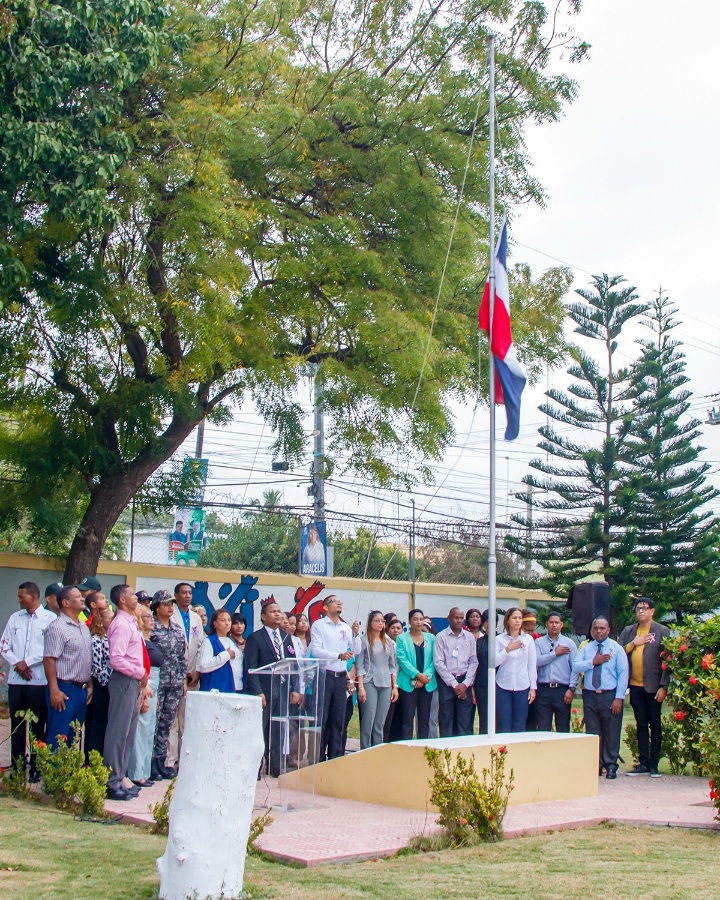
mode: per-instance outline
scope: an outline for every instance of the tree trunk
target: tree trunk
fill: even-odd
[[[125,470],[119,473],[104,476],[91,494],[90,502],[73,540],[67,559],[63,580],[65,584],[78,584],[84,577],[96,574],[100,557],[109,533],[136,492],[159,467],[171,457],[202,418],[173,420],[153,452],[142,454],[129,464]]]

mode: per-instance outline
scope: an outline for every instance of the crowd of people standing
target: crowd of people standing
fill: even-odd
[[[98,750],[110,770],[107,795],[116,801],[136,796],[141,787],[176,775],[185,722],[185,701],[188,691],[248,692],[262,700],[265,754],[262,771],[274,777],[284,769],[341,756],[346,752],[348,725],[357,706],[361,750],[388,741],[471,735],[488,733],[488,611],[450,609],[447,626],[438,633],[420,608],[409,611],[406,628],[397,615],[372,609],[364,626],[344,621],[342,600],[333,593],[323,598],[323,615],[312,626],[305,615],[286,614],[271,596],[261,604],[261,627],[247,634],[244,616],[217,608],[208,619],[205,606],[192,607],[192,586],[184,582],[150,596],[125,584],[114,585],[108,599],[92,576],[77,585],[50,584],[42,607],[38,585],[26,581],[17,588],[20,610],[11,616],[0,640],[0,652],[10,666],[8,697],[12,724],[11,759],[26,759],[30,781],[38,779],[34,759],[17,719],[23,709],[34,712],[34,737],[56,747],[58,740],[72,740],[74,722],[84,726],[84,750]],[[562,632],[564,620],[558,611],[548,615],[545,635],[537,633],[534,613],[514,607],[507,609],[495,641],[496,731],[503,734],[531,730],[569,732],[571,703],[581,685],[586,731],[600,736],[599,772],[617,778],[623,702],[628,686],[638,728],[640,764],[627,775],[657,775],[667,672],[661,668],[660,651],[669,630],[654,621],[654,602],[647,597],[636,602],[637,624],[624,629],[617,643],[609,638],[610,625],[602,616],[594,619],[588,640],[579,646]],[[268,667],[282,660],[317,660],[315,667],[290,666],[274,685]],[[291,721],[314,722],[319,739],[311,743],[302,729],[282,726],[281,705]]]

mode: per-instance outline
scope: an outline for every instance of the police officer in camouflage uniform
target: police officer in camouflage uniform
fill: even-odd
[[[160,668],[159,683],[157,695],[157,715],[151,766],[151,777],[157,780],[164,778],[172,778],[174,773],[165,767],[165,758],[167,753],[169,733],[176,716],[179,704],[186,690],[187,666],[185,656],[185,637],[180,627],[172,621],[173,609],[173,598],[169,591],[159,591],[154,594],[150,607],[156,618],[154,629],[149,639],[160,648],[163,654],[163,662]]]

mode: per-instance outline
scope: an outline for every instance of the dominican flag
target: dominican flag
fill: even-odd
[[[496,372],[496,402],[505,404],[507,417],[506,440],[514,440],[519,435],[520,419],[520,403],[521,395],[526,383],[526,377],[520,365],[512,342],[509,295],[509,285],[506,265],[507,247],[507,224],[504,220],[495,253],[495,297],[491,346]],[[490,302],[490,286],[488,278],[479,310],[479,324],[481,329],[489,334]]]

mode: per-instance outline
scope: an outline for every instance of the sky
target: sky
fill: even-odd
[[[674,334],[685,344],[694,416],[704,421],[720,384],[717,374],[720,355],[720,280],[715,263],[720,184],[716,171],[720,154],[720,84],[716,72],[720,11],[717,0],[695,0],[682,8],[666,0],[585,0],[580,14],[573,21],[577,33],[591,44],[589,59],[569,70],[578,83],[579,94],[560,122],[528,128],[526,138],[533,171],[547,192],[546,206],[512,210],[511,262],[527,262],[536,274],[559,263],[573,268],[574,288],[587,286],[593,274],[623,275],[647,301],[661,288],[676,304],[681,322]],[[271,488],[281,491],[285,504],[309,506],[307,468],[280,475],[270,472],[272,434],[246,406],[227,429],[206,428],[205,451],[212,464],[207,498],[219,502],[244,502]],[[475,520],[488,519],[488,411],[457,408],[457,438],[442,462],[434,466],[435,484],[414,490],[418,518],[436,520],[450,515]],[[536,450],[537,428],[546,418],[536,409],[548,387],[567,384],[562,368],[549,373],[542,384],[527,388],[523,398],[522,427],[517,442],[498,442],[497,521],[522,508],[515,496]],[[370,519],[409,516],[409,494],[398,495],[343,476],[326,485],[327,509]],[[703,458],[711,464],[711,481],[720,488],[720,426],[702,426]],[[626,362],[635,355],[634,340],[643,334],[634,328],[620,346]],[[310,410],[310,383],[301,388],[300,397]],[[497,414],[499,435],[504,429],[504,410]],[[720,499],[712,505],[720,513]]]

